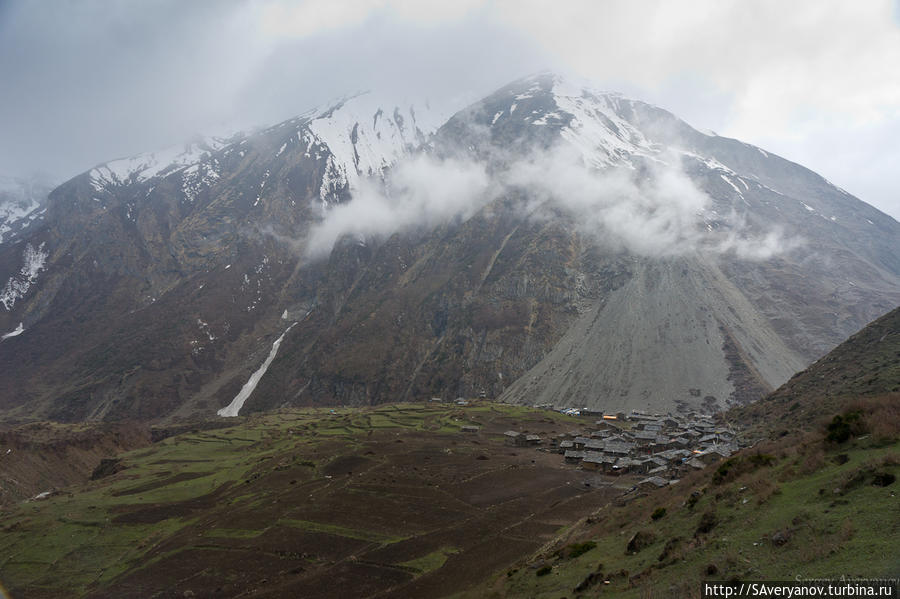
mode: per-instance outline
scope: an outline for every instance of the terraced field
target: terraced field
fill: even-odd
[[[291,410],[238,420],[233,427],[182,434],[121,456],[124,469],[110,476],[68,489],[49,498],[22,503],[0,519],[0,574],[14,597],[220,597],[224,596],[383,597],[436,596],[462,592],[539,549],[560,532],[622,492],[601,477],[566,466],[558,454],[504,446],[501,433],[510,428],[543,434],[566,431],[583,424],[575,419],[549,412],[478,402],[466,408],[441,404],[402,404],[367,410]],[[477,434],[459,432],[466,423],[482,426]]]

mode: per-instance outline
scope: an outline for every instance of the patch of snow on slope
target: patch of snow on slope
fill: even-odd
[[[186,168],[182,172],[182,189],[186,199],[193,204],[195,199],[202,189],[210,187],[214,182],[220,178],[217,169],[219,165],[218,161],[214,157],[211,161],[194,164]]]
[[[253,204],[254,207],[258,205],[261,199],[262,193],[267,181],[270,174],[270,171],[267,169],[259,186],[257,197]]]
[[[49,256],[49,252],[44,252],[44,242],[36,250],[31,244],[27,244],[23,253],[23,265],[19,273],[10,278],[0,295],[0,302],[7,310],[11,310],[15,303],[24,296],[36,280],[39,273],[44,267],[46,260]]]
[[[38,216],[40,205],[36,200],[30,198],[26,201],[22,202],[8,202],[0,203],[0,242],[4,241],[6,236],[12,231],[14,224],[24,220],[32,220]]]
[[[217,416],[228,417],[236,417],[245,402],[250,396],[269,367],[276,356],[281,343],[286,335],[297,323],[295,322],[289,326],[273,344],[272,348],[268,356],[262,365],[251,376],[229,405],[217,411]]]
[[[24,328],[23,323],[20,322],[17,328],[10,332],[5,334],[0,337],[0,341],[6,340],[6,339],[17,336],[23,333],[25,329]]]
[[[531,122],[534,125],[546,125],[551,124],[555,121],[560,122],[564,119],[558,112],[550,112],[543,115],[539,118]]]
[[[740,197],[743,197],[743,194],[737,186],[724,174],[720,174],[721,179],[730,185]]]

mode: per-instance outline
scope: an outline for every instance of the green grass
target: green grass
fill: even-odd
[[[399,565],[411,568],[418,571],[419,575],[422,575],[438,569],[444,565],[450,555],[457,553],[458,549],[454,547],[441,547],[441,548],[421,557],[398,564]]]
[[[207,529],[202,535],[206,537],[217,538],[234,538],[245,539],[256,538],[263,534],[266,530],[250,530],[242,529],[220,528]]]
[[[281,519],[277,522],[282,525],[310,532],[323,533],[377,543],[384,544],[389,544],[401,541],[408,537],[399,537],[381,534],[376,532],[354,529],[332,524],[292,519]]]
[[[455,405],[398,404],[360,410],[297,409],[250,416],[236,421],[234,427],[181,434],[119,456],[125,469],[112,476],[86,484],[45,500],[20,504],[0,517],[0,568],[4,585],[21,591],[14,596],[29,596],[23,589],[42,589],[56,595],[76,597],[103,588],[124,573],[146,568],[177,552],[165,544],[180,534],[198,534],[214,547],[216,539],[254,539],[265,532],[244,524],[231,524],[226,514],[264,510],[276,500],[279,487],[255,484],[273,474],[279,485],[321,478],[315,464],[331,461],[318,447],[322,444],[328,457],[358,452],[368,433],[393,430],[434,431],[460,437],[459,426],[468,423],[479,424],[488,413],[513,418],[558,417],[551,412],[535,412],[515,406],[482,404],[462,409]],[[282,519],[273,522],[301,530],[347,537],[381,545],[399,542],[410,537],[344,527],[326,522]],[[180,509],[171,517],[151,523],[126,523],[116,520],[135,511],[156,510],[205,497],[215,491],[221,495],[211,506],[200,511]],[[457,549],[446,546],[402,565],[424,574],[440,568]],[[339,452],[334,454],[334,442],[339,442]]]
[[[602,570],[612,582],[602,590],[623,597],[644,597],[649,592],[661,593],[675,586],[671,596],[690,596],[704,578],[789,580],[840,576],[869,577],[896,574],[898,559],[896,539],[900,529],[900,513],[897,508],[898,483],[888,487],[875,487],[867,481],[835,494],[853,474],[887,458],[887,464],[877,467],[900,477],[900,444],[894,443],[884,448],[858,444],[828,453],[821,467],[810,473],[802,473],[803,464],[787,457],[773,467],[746,474],[728,483],[708,486],[692,510],[683,505],[668,506],[666,517],[652,522],[652,498],[647,499],[647,517],[635,522],[624,519],[628,508],[611,508],[604,523],[606,532],[592,538],[598,547],[572,559],[558,558],[551,573],[537,579],[532,570],[522,569],[507,578],[506,587],[509,596],[558,598],[570,592],[602,563]],[[651,532],[656,540],[635,555],[625,555],[625,548],[632,535],[639,531]],[[709,534],[696,534],[700,519],[707,512],[715,512],[718,523]],[[777,531],[788,531],[788,541],[782,545],[771,541]],[[681,538],[666,560],[659,559],[668,543]],[[846,453],[850,459],[840,466],[830,459],[838,453]],[[628,578],[643,573],[639,581],[629,583]],[[715,574],[708,574],[709,567],[714,566]]]

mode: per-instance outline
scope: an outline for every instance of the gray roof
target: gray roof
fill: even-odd
[[[627,454],[634,448],[633,444],[618,442],[620,443],[612,442],[606,442],[603,446],[603,451],[609,453],[623,453]]]
[[[641,485],[645,483],[650,483],[657,487],[663,487],[669,484],[667,480],[661,478],[656,476],[652,476],[642,480],[637,485]]]
[[[721,446],[714,446],[704,451],[698,455],[706,455],[717,454],[723,457],[729,457],[733,452],[727,447],[719,445]]]
[[[584,456],[583,461],[594,463],[607,463],[611,464],[616,462],[616,458],[611,456],[607,456],[601,453],[597,452],[585,452]]]
[[[672,449],[664,451],[653,454],[653,457],[659,457],[665,460],[671,461],[678,460],[684,457],[690,456],[691,452],[687,450],[681,449]]]

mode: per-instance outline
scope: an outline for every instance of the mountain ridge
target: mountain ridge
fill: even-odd
[[[661,109],[610,94],[568,92],[559,106],[553,76],[540,75],[512,83],[450,117],[432,133],[411,127],[402,110],[362,108],[336,126],[338,155],[308,128],[317,119],[301,116],[199,154],[198,162],[152,166],[153,178],[130,175],[99,188],[90,170],[51,192],[46,220],[25,239],[0,246],[0,280],[19,273],[27,243],[49,255],[21,302],[0,312],[0,330],[24,332],[0,342],[5,393],[0,406],[8,414],[48,415],[61,419],[174,419],[213,413],[230,403],[290,322],[298,321],[243,410],[256,411],[284,405],[369,404],[404,398],[487,394],[517,402],[626,407],[618,398],[638,396],[646,406],[716,409],[757,398],[871,319],[900,302],[900,224],[813,175],[795,178],[795,166],[748,145],[694,132],[689,149],[676,147],[675,132],[688,125]],[[685,302],[667,308],[651,298],[637,320],[647,335],[679,330],[658,371],[674,373],[648,386],[633,387],[629,373],[639,360],[610,376],[595,364],[578,371],[587,390],[602,377],[608,393],[590,398],[560,392],[573,383],[549,356],[567,334],[590,353],[602,339],[583,336],[579,319],[642,287],[635,282],[661,266]],[[671,379],[688,362],[676,350],[693,322],[705,322],[698,346],[710,371],[676,385]],[[306,257],[309,239],[326,225],[334,227],[335,245],[323,260]],[[550,397],[521,390],[533,367],[554,372],[543,387],[558,390]],[[373,209],[349,224],[335,218],[360,205]],[[437,217],[424,219],[435,202],[458,201]],[[435,191],[461,179],[469,186],[442,196]],[[685,277],[665,254],[673,253],[688,264]],[[617,341],[609,338],[606,354],[615,357]],[[435,124],[417,110],[415,120]]]

